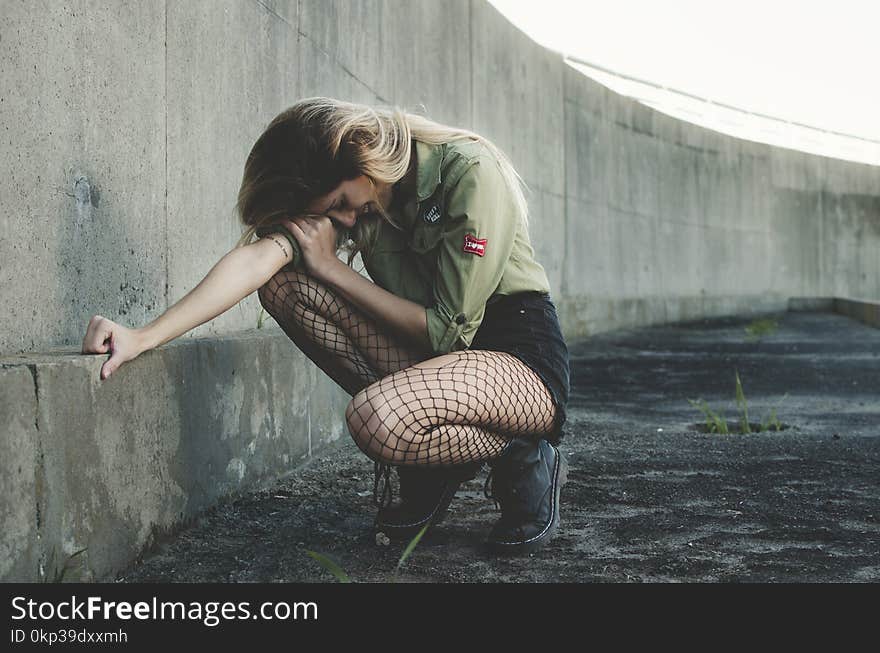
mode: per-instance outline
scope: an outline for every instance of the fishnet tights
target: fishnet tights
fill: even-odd
[[[304,272],[282,269],[257,291],[262,305],[297,346],[317,365],[348,393],[352,395],[390,373],[414,364],[428,357],[428,352],[421,353],[398,342],[393,342],[377,326],[375,322],[350,303]]]
[[[549,391],[538,376],[520,360],[504,351],[466,350],[433,357],[430,352],[420,352],[383,332],[374,320],[309,275],[297,270],[282,270],[257,292],[262,305],[300,349],[353,397],[346,410],[347,425],[356,444],[368,456],[379,464],[434,466],[454,465],[489,460],[500,455],[510,437],[539,436],[553,429],[554,407]]]

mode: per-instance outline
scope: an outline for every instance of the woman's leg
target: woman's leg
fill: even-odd
[[[549,432],[553,425],[554,407],[548,390],[536,374],[516,358],[501,351],[465,350],[431,358],[429,353],[421,353],[392,339],[370,318],[307,273],[282,269],[257,291],[262,305],[304,353],[353,397],[346,412],[349,428],[360,448],[376,462],[412,465],[447,465],[488,460],[499,454],[510,437]]]
[[[444,466],[491,460],[500,454],[511,437],[539,436],[550,433],[554,425],[555,408],[550,393],[538,375],[517,358],[505,352],[481,350],[464,350],[436,357],[390,374],[360,391],[352,399],[345,413],[349,429],[360,448],[373,460],[394,465]]]
[[[466,350],[432,358],[397,343],[383,333],[374,322],[307,274],[282,270],[258,291],[262,304],[300,348],[353,397],[346,410],[348,427],[358,446],[376,463],[374,498],[380,509],[376,522],[386,531],[404,533],[441,519],[460,482],[476,471],[472,467],[483,461],[513,463],[521,483],[544,496],[547,479],[537,478],[535,462],[527,454],[542,442],[538,439],[510,441],[520,436],[548,434],[554,425],[554,406],[548,390],[539,377],[520,360],[505,352]],[[384,502],[391,498],[389,481],[390,465],[403,465],[411,471],[407,474],[408,499],[396,510]],[[504,514],[493,531],[497,540],[509,540]],[[430,477],[428,467],[448,467],[455,478]],[[520,521],[529,508],[507,499],[511,513]],[[507,445],[521,444],[520,450],[506,451]],[[383,476],[386,484],[381,493],[378,487]],[[516,523],[516,533],[522,532],[523,524]]]
[[[490,531],[486,542],[493,551],[504,554],[528,554],[547,544],[559,527],[560,490],[567,477],[567,461],[544,437],[554,426],[555,408],[549,391],[537,374],[510,353],[482,350],[465,350],[433,358],[389,375],[355,394],[346,410],[347,425],[359,447],[379,465],[386,463],[428,474],[433,469],[459,469],[475,462],[488,461],[492,469],[484,487],[486,496],[494,499],[502,514]],[[436,522],[435,511],[445,511],[450,495],[444,495],[442,491],[430,501],[377,522],[383,529],[411,536],[414,530]]]
[[[345,390],[352,395],[385,376],[427,358],[429,353],[422,354],[393,340],[380,329],[376,323],[343,298],[306,273],[292,270],[281,270],[259,289],[258,295],[262,305],[300,349],[317,365]]]

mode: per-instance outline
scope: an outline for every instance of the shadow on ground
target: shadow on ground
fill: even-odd
[[[569,482],[562,491],[562,527],[554,540],[529,559],[497,559],[487,553],[482,542],[497,514],[482,493],[483,475],[461,487],[448,518],[421,542],[398,580],[421,582],[781,581],[878,581],[880,570],[880,331],[835,314],[784,313],[773,316],[779,327],[755,339],[744,330],[754,318],[728,318],[611,333],[571,344],[572,388],[567,437],[561,448],[570,462]],[[372,465],[349,440],[343,442],[276,486],[220,505],[185,531],[161,543],[118,579],[127,582],[236,581],[326,582],[334,579],[305,553],[312,549],[333,558],[357,582],[389,581],[404,545],[377,545],[372,528]],[[777,405],[779,419],[791,427],[783,431],[725,435],[698,432],[696,425],[705,421],[687,399],[701,398],[736,425],[734,368],[741,377],[752,423],[762,420]]]

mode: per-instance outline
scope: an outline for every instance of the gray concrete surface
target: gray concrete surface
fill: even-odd
[[[398,580],[419,582],[866,581],[880,581],[880,403],[876,391],[880,378],[880,332],[844,316],[824,313],[787,312],[742,318],[724,318],[607,333],[571,344],[572,394],[567,438],[561,449],[570,462],[569,482],[562,491],[562,525],[556,538],[529,559],[497,559],[488,555],[482,542],[497,514],[482,493],[482,476],[466,484],[453,502],[451,515],[419,544]],[[309,549],[333,558],[357,582],[390,581],[404,544],[378,545],[372,527],[372,463],[346,438],[289,479],[219,506],[176,537],[159,541],[150,554],[117,578],[125,582],[254,581],[333,582],[333,578],[306,554]],[[785,429],[758,433],[721,435],[701,432],[702,417],[687,400],[701,397],[733,425],[736,421],[734,370],[741,376],[751,422],[765,420],[774,406]],[[778,321],[776,329],[753,337],[745,329],[757,319]]]
[[[823,298],[790,298],[788,304],[788,310],[833,312],[853,318],[871,326],[880,328],[880,301],[873,301],[862,299],[839,297],[827,297]]]
[[[137,324],[165,309],[167,240],[165,202],[165,5],[155,2],[126,5],[86,0],[40,5],[25,1],[4,1],[0,18],[0,118],[2,144],[0,175],[5,181],[0,192],[0,287],[4,308],[0,318],[0,353],[42,350],[50,346],[75,344],[93,311]]]
[[[0,367],[0,413],[4,418],[4,425],[0,432],[0,445],[4,454],[0,457],[0,522],[4,525],[0,531],[0,579],[18,578],[22,579],[35,577],[39,561],[37,534],[39,521],[36,509],[40,460],[37,426],[37,403],[32,370],[23,366],[11,369]]]
[[[653,324],[743,312],[751,303],[756,310],[784,310],[788,296],[851,296],[877,300],[880,295],[880,259],[872,254],[880,234],[879,168],[824,158],[736,139],[674,119],[615,94],[570,68],[564,75],[566,206],[566,246],[559,306],[565,334],[577,337],[620,327]]]
[[[757,300],[766,308],[782,308],[789,295],[880,298],[880,169],[739,140],[673,119],[615,94],[565,65],[559,56],[535,44],[483,0],[229,0],[133,4],[84,0],[44,7],[9,0],[0,18],[0,119],[5,127],[0,173],[7,182],[0,191],[0,281],[7,310],[0,317],[0,352],[13,353],[77,344],[94,312],[137,326],[151,320],[185,294],[235,242],[241,231],[232,212],[247,150],[270,119],[301,96],[326,95],[370,103],[394,103],[488,135],[507,152],[531,188],[532,232],[537,255],[548,271],[566,335],[576,338],[614,328],[737,312]],[[260,309],[254,296],[186,336],[225,335],[254,327]]]
[[[834,298],[834,309],[837,313],[851,317],[871,326],[880,328],[880,301],[868,301],[860,299],[840,297]]]
[[[669,118],[603,88],[566,66],[558,56],[531,42],[483,0],[228,0],[142,4],[81,0],[44,6],[9,0],[0,15],[0,118],[2,123],[0,245],[0,347],[4,385],[0,398],[2,487],[24,503],[2,502],[0,514],[14,526],[0,537],[0,578],[52,578],[67,557],[84,548],[76,563],[84,579],[110,575],[155,537],[224,497],[292,470],[309,438],[308,424],[320,424],[321,442],[342,431],[341,393],[285,340],[273,344],[250,335],[260,311],[255,294],[166,349],[150,353],[105,385],[96,382],[101,357],[80,358],[77,352],[89,317],[96,312],[133,327],[151,321],[190,290],[241,233],[232,211],[247,150],[271,118],[299,98],[324,94],[367,103],[393,103],[487,134],[509,154],[531,188],[533,244],[548,273],[565,334],[573,340],[619,328],[728,314],[785,309],[789,296],[878,299],[880,290],[880,169],[737,140]],[[278,434],[265,441],[253,435],[266,427]],[[302,396],[312,397],[309,416],[302,415]],[[850,312],[867,315],[863,306],[846,304]]]
[[[0,537],[0,581],[57,580],[67,565],[67,579],[92,580],[116,573],[156,540],[156,536],[174,529],[213,506],[219,500],[276,479],[339,438],[344,431],[344,409],[349,397],[306,358],[279,329],[265,329],[219,339],[185,339],[146,353],[122,367],[107,381],[98,380],[104,355],[83,356],[67,348],[40,355],[23,354],[0,359],[0,406],[7,426],[2,431],[0,466],[0,511],[3,527]]]

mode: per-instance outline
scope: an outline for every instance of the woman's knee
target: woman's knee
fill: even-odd
[[[368,386],[354,395],[347,405],[345,413],[346,423],[353,439],[361,451],[374,461],[390,464],[402,463],[408,449],[400,431],[409,431],[402,421],[403,416],[394,411],[388,397],[378,393],[373,386]]]
[[[308,287],[317,283],[314,279],[305,273],[297,270],[288,270],[282,269],[270,278],[257,292],[260,303],[269,313],[273,315],[285,305],[291,302],[302,302],[308,295]]]

